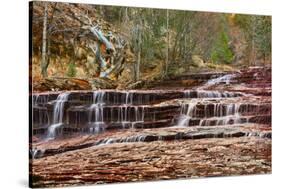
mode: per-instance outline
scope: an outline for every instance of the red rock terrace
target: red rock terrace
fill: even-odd
[[[203,177],[271,173],[271,69],[262,67],[253,67],[239,72],[209,75],[207,81],[202,81],[202,77],[191,77],[200,80],[201,86],[191,87],[180,86],[182,82],[177,82],[177,87],[166,90],[159,84],[157,88],[152,83],[150,88],[143,90],[113,90],[77,91],[38,93],[30,96],[32,106],[32,121],[31,130],[33,134],[30,155],[34,187],[68,186],[73,185],[152,180]],[[188,80],[188,75],[177,79]]]

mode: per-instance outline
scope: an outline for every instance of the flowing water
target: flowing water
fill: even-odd
[[[235,74],[229,74],[216,78],[212,79],[208,81],[207,82],[205,85],[206,86],[210,86],[222,83],[226,84],[230,84],[231,80],[235,77]]]
[[[68,99],[68,97],[70,93],[66,92],[67,93],[62,93],[58,95],[57,99],[54,105],[53,114],[53,123],[48,129],[48,133],[47,138],[50,139],[54,139],[56,135],[56,132],[59,127],[63,125],[63,124],[64,106]]]
[[[93,125],[90,127],[90,131],[94,133],[98,133],[103,130],[104,120],[104,114],[103,110],[105,102],[105,92],[103,91],[94,91],[93,94],[93,103],[89,108],[89,112],[88,121],[90,125]],[[92,121],[93,119],[93,112],[95,113],[94,117],[94,121]]]
[[[181,127],[185,126],[189,126],[189,122],[193,115],[196,110],[197,101],[196,100],[192,100],[188,105],[188,106],[185,104],[184,103],[181,107],[181,115],[179,120],[177,124],[177,126]]]
[[[70,92],[62,93],[56,96],[52,95],[39,94],[33,95],[33,104],[34,112],[37,116],[34,123],[35,127],[44,128],[47,122],[47,139],[55,139],[62,132],[78,132],[98,134],[113,129],[143,129],[173,127],[208,126],[220,126],[238,124],[243,124],[251,122],[251,116],[255,116],[254,111],[264,111],[262,106],[261,110],[255,109],[256,105],[238,102],[245,95],[240,92],[209,90],[204,88],[222,83],[229,84],[233,78],[235,74],[229,74],[221,77],[209,80],[203,86],[196,89],[188,90],[139,90],[126,91],[114,90],[98,90],[91,92]],[[181,104],[173,103],[165,103],[166,102],[182,99]],[[53,108],[51,111],[48,104],[53,104]],[[103,143],[111,143],[112,139]],[[127,139],[130,141],[140,139]],[[163,101],[165,104],[159,106]],[[244,108],[249,106],[253,108],[248,108]],[[63,130],[59,129],[63,126]]]

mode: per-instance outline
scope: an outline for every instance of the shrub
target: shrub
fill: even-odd
[[[68,66],[67,75],[69,77],[75,77],[76,75],[76,71],[77,73],[76,68],[76,67],[74,63],[70,63]]]

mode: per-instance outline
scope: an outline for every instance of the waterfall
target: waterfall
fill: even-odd
[[[61,93],[58,97],[54,106],[53,123],[54,124],[59,123],[63,123],[63,117],[64,109],[64,105],[68,98],[69,94],[70,93]]]
[[[222,84],[223,83],[229,85],[231,81],[235,76],[235,74],[229,74],[216,78],[208,80],[205,84],[200,87],[196,88],[199,90],[202,90],[218,84]]]
[[[213,125],[214,126],[232,124],[247,123],[249,119],[245,118],[242,119],[240,113],[239,114],[240,105],[239,103],[235,103],[225,104],[219,102],[217,103],[208,104],[208,103],[203,105],[203,111],[201,110],[199,111],[199,115],[196,109],[197,104],[198,106],[198,100],[192,100],[187,104],[183,103],[181,106],[180,115],[177,124],[177,126],[181,127],[190,126],[190,120],[196,121],[200,122],[196,124],[196,122],[192,125],[205,126],[209,126]],[[199,118],[202,116],[203,114],[203,118]],[[208,102],[207,99],[206,102]],[[202,105],[201,103],[200,106]]]
[[[125,128],[126,124],[129,122],[130,118],[128,115],[128,109],[129,105],[132,105],[133,103],[133,93],[132,93],[128,91],[126,91],[125,94],[125,100],[123,102],[123,107],[122,105],[120,109],[121,111],[120,116],[121,114],[121,119],[117,119],[121,122],[123,128]],[[124,108],[124,112],[123,110]]]
[[[138,107],[140,106],[135,106],[134,109],[135,116],[135,120],[136,121],[132,122],[132,128],[135,128],[135,124],[139,123],[143,123],[144,121],[144,114],[145,116],[144,111],[144,106]]]
[[[126,91],[125,94],[126,94],[125,97],[125,105],[129,105],[133,104],[133,94],[135,94],[128,91]]]
[[[234,97],[238,95],[238,93],[236,94],[231,92],[227,92],[211,91],[205,90],[202,88],[198,88],[198,89],[193,91],[189,90],[184,90],[183,93],[184,98],[219,98]]]
[[[94,91],[93,94],[93,104],[89,107],[89,111],[88,120],[89,123],[94,125],[94,129],[92,128],[90,128],[90,131],[96,133],[101,132],[99,131],[103,130],[102,126],[104,125],[104,115],[103,110],[105,102],[105,92],[103,91]],[[93,110],[95,114],[95,118],[93,123],[92,120]]]
[[[132,136],[124,137],[117,139],[119,138],[109,138],[101,139],[101,140],[97,142],[97,145],[101,146],[109,144],[118,143],[127,143],[140,142],[144,142],[147,136],[148,135],[139,135],[135,136]]]
[[[65,102],[68,100],[68,97],[70,93],[66,92],[67,93],[63,93],[59,94],[56,100],[53,111],[53,123],[48,129],[48,134],[47,138],[50,139],[54,139],[55,137],[57,128],[58,128],[63,125],[63,121],[64,107]]]
[[[38,100],[40,96],[39,94],[36,94],[32,96],[32,105],[34,106],[38,105]]]
[[[133,106],[126,104],[121,105],[123,106],[118,107],[118,112],[117,110],[118,117],[117,121],[119,124],[120,122],[123,128],[130,124],[132,128],[133,127],[134,129],[135,124],[142,123],[144,122],[145,112],[145,106],[136,106],[138,105]]]
[[[207,126],[214,125],[214,126],[231,124],[237,124],[241,123],[248,122],[246,118],[245,117],[244,122],[239,113],[240,104],[224,104],[216,103],[215,105],[214,103],[214,108],[213,113],[214,111],[214,116],[210,118],[206,118],[206,117],[200,120],[199,125],[200,126]],[[204,115],[207,115],[206,110],[204,111]]]
[[[133,105],[134,95],[134,93],[129,91],[126,91],[124,97],[122,101],[122,105],[118,107],[118,118],[117,122],[121,124],[124,129],[129,123],[134,129],[135,124],[144,122],[144,106]],[[137,103],[144,103],[140,95],[136,100],[137,100]],[[133,112],[134,117],[131,117],[131,115]]]
[[[186,104],[182,104],[181,109],[181,113],[179,121],[178,119],[178,123],[177,125],[181,127],[185,126],[189,126],[189,122],[193,115],[196,110],[197,101],[193,100],[188,104],[188,107],[186,111]]]
[[[204,84],[207,86],[211,86],[221,83],[230,84],[231,78],[232,80],[235,75],[233,74],[229,74],[216,78],[212,79],[206,82],[208,83]]]

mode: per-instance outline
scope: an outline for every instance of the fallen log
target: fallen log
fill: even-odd
[[[44,91],[53,91],[72,90],[90,90],[92,89],[91,85],[88,80],[76,78],[58,77],[54,77],[52,78],[46,78],[41,80],[37,82],[33,85],[33,91],[43,92]]]

